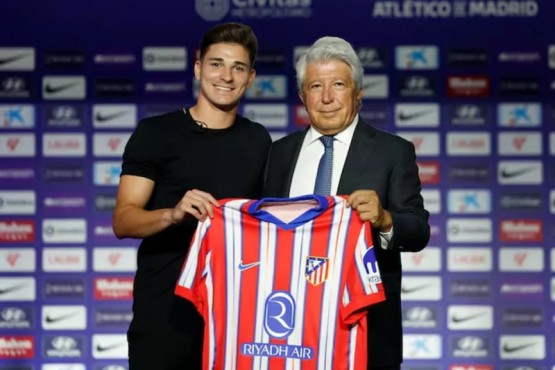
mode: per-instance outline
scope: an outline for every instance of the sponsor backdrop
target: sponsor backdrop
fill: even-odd
[[[404,254],[403,309],[405,369],[436,370],[555,369],[555,166],[555,112],[553,102],[555,91],[555,3],[549,0],[195,0],[169,0],[155,3],[124,1],[86,3],[62,0],[41,3],[41,8],[20,0],[7,0],[2,3],[4,17],[0,25],[0,370],[127,370],[125,332],[131,317],[130,309],[137,240],[116,240],[111,229],[111,217],[120,170],[120,158],[128,137],[141,118],[186,106],[194,101],[196,90],[192,69],[199,39],[208,27],[220,21],[242,21],[254,26],[261,45],[256,80],[240,109],[243,114],[266,125],[276,138],[307,125],[307,117],[296,94],[293,63],[296,57],[318,37],[329,34],[345,37],[354,44],[365,68],[362,116],[384,130],[395,132],[413,142],[417,151],[426,205],[431,214],[433,236],[428,248],[418,254]]]

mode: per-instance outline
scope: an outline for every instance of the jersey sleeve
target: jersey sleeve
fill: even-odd
[[[341,319],[347,324],[354,324],[367,314],[365,308],[371,305],[385,300],[385,294],[381,276],[377,262],[372,240],[371,229],[369,222],[364,222],[355,247],[354,256],[350,265],[344,290],[343,292],[342,303],[340,310]]]
[[[198,223],[197,228],[193,237],[189,251],[178,280],[175,289],[175,294],[180,296],[192,302],[199,313],[203,313],[203,306],[206,299],[203,286],[205,278],[205,271],[209,268],[210,258],[210,253],[208,240],[208,233],[211,223],[209,217],[204,221]]]

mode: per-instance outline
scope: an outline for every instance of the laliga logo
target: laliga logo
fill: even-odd
[[[229,11],[229,0],[195,0],[195,10],[200,17],[207,21],[218,21],[225,17],[225,16]]]

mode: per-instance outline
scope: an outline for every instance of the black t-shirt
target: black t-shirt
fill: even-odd
[[[210,193],[217,199],[230,197],[247,198],[258,198],[261,193],[264,168],[271,141],[269,134],[262,125],[238,116],[233,125],[225,129],[209,129],[200,127],[187,112],[177,111],[141,120],[127,143],[123,156],[122,175],[133,175],[149,178],[155,182],[155,187],[145,209],[150,210],[174,207],[189,189],[198,189]],[[166,323],[174,295],[175,284],[184,261],[198,221],[192,217],[183,223],[168,228],[155,235],[143,239],[138,250],[138,269],[135,277],[133,310],[135,322],[150,326]]]

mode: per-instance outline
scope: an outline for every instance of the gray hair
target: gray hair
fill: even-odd
[[[327,62],[331,60],[338,60],[347,64],[351,70],[351,74],[357,90],[363,89],[363,69],[360,60],[350,43],[339,37],[325,36],[315,41],[306,52],[297,60],[295,68],[296,69],[297,85],[298,90],[302,92],[306,69],[308,63],[314,63]]]

